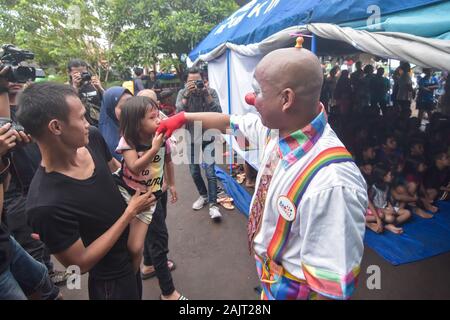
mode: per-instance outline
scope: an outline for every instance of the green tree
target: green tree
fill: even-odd
[[[162,62],[162,65],[174,66],[180,75],[183,73],[184,67],[182,57],[190,52],[196,44],[204,38],[212,28],[236,10],[238,6],[234,0],[174,0],[170,1],[162,0],[138,0],[131,2],[123,0],[96,0],[100,20],[104,22],[104,30],[109,43],[109,56],[115,65],[139,65],[150,67],[157,62]]]
[[[100,74],[102,70],[103,79],[108,79],[108,74],[112,67],[117,73],[125,73],[129,67],[136,65],[151,67],[160,62],[162,66],[175,67],[181,76],[184,66],[182,57],[189,53],[197,43],[203,39],[212,28],[238,8],[235,0],[137,0],[133,1],[121,0],[0,0],[0,43],[11,43],[35,53],[35,61],[45,69],[53,69],[61,75],[65,74],[67,62],[73,58],[80,58],[89,62]]]
[[[36,0],[32,1],[18,0],[0,0],[0,43],[11,43],[22,48],[27,49],[35,53],[35,61],[43,68],[52,71],[53,70],[61,75],[65,73],[67,62],[73,58],[81,58],[91,63],[94,67],[98,67],[103,50],[100,46],[98,40],[101,34],[98,30],[100,23],[99,19],[93,14],[94,8],[92,1],[74,0],[70,2],[62,0]]]

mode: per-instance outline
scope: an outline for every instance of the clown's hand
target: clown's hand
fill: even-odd
[[[161,121],[159,126],[156,132],[157,136],[160,133],[165,133],[165,137],[168,138],[171,136],[174,131],[180,128],[186,123],[186,119],[185,112],[182,112]]]

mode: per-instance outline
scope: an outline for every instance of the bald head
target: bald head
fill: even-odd
[[[305,108],[311,108],[311,110],[317,110],[317,106],[319,102],[323,79],[323,75],[321,65],[316,55],[306,49],[288,48],[273,51],[264,57],[257,66],[255,73],[256,80],[261,84],[269,85],[274,87],[279,91],[289,88],[296,94],[293,103],[293,111],[297,110],[301,108],[306,112]]]
[[[151,99],[156,103],[158,102],[158,99],[156,94],[153,90],[149,89],[145,89],[138,92],[137,96],[143,96],[147,97]]]

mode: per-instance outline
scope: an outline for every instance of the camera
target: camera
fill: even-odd
[[[0,127],[8,123],[10,123],[12,124],[10,128],[11,129],[15,130],[18,132],[25,132],[25,130],[23,126],[19,124],[14,122],[9,118],[4,117],[0,117]]]
[[[6,77],[9,82],[20,83],[25,83],[30,80],[34,81],[36,77],[36,70],[34,67],[22,66],[18,65],[26,60],[30,60],[34,59],[34,53],[30,52],[31,51],[21,49],[10,44],[2,46],[3,53],[0,57],[0,62],[6,66],[10,66],[10,69],[6,76]]]
[[[203,80],[196,80],[195,83],[197,89],[204,89],[205,86]]]
[[[86,71],[84,73],[83,71],[80,75],[82,83],[86,83],[91,81],[92,80],[92,76],[90,72]]]

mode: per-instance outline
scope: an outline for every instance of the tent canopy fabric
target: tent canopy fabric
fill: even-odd
[[[422,0],[401,1],[393,0],[320,0],[303,1],[295,0],[252,0],[212,30],[208,36],[189,54],[190,61],[196,61],[199,57],[219,48],[225,44],[242,45],[257,44],[283,30],[312,23],[329,23],[374,31],[402,32],[425,37],[444,39],[450,39],[450,15],[444,15],[443,12],[449,12],[450,1]]]
[[[419,66],[426,67],[436,68],[440,70],[450,70],[450,41],[445,41],[420,37],[404,33],[384,32],[379,32],[373,33],[366,31],[358,31],[348,27],[343,28],[332,24],[318,24],[307,25],[305,29],[318,36],[327,39],[338,40],[349,44],[363,52],[367,52],[380,57],[389,58],[408,61]]]

